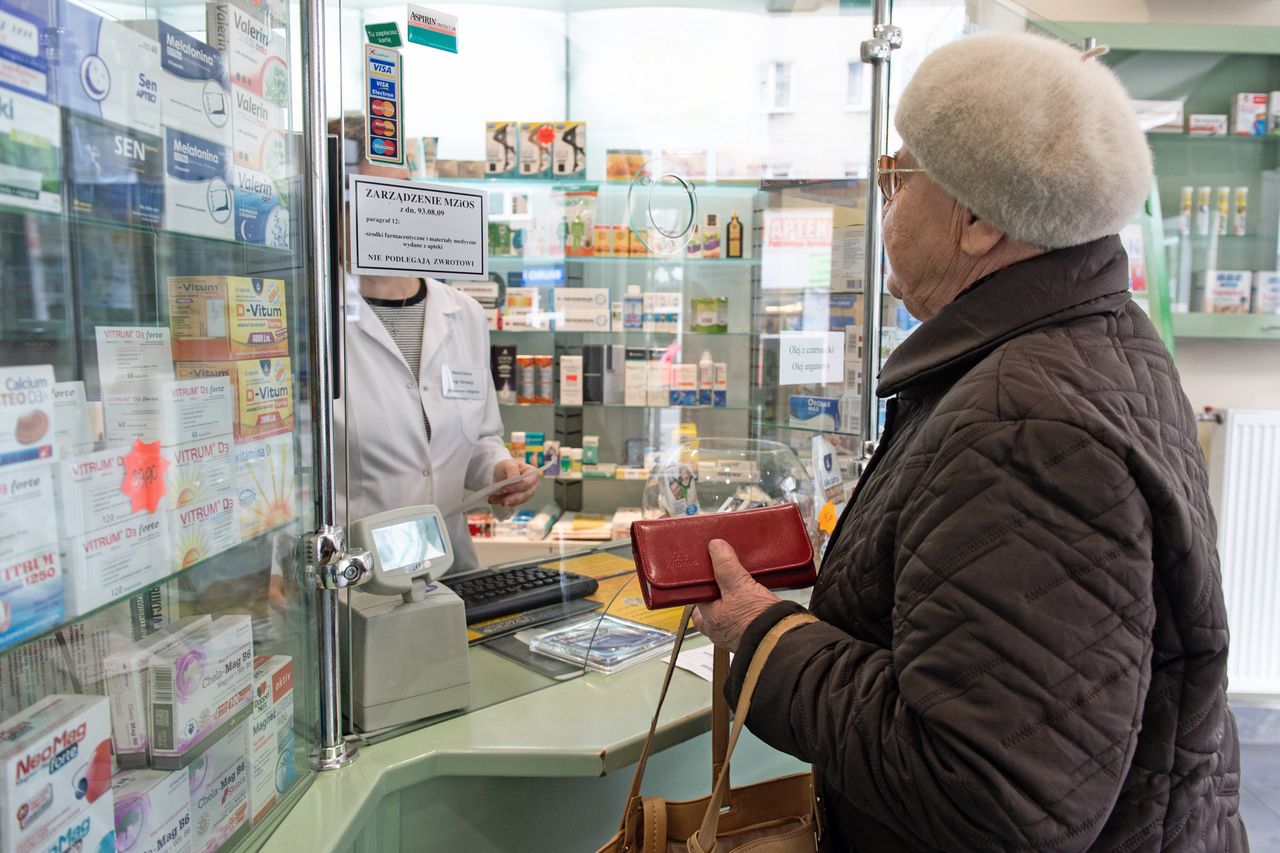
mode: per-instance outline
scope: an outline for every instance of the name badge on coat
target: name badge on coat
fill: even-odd
[[[486,390],[485,381],[487,379],[482,368],[449,366],[442,366],[442,380],[443,396],[451,399],[474,400],[484,400]]]

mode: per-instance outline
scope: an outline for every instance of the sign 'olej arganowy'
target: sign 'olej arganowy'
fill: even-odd
[[[485,190],[442,186],[352,174],[349,181],[351,218],[349,256],[354,275],[397,275],[411,277],[432,277],[450,280],[487,280],[489,275],[487,242],[488,198]]]

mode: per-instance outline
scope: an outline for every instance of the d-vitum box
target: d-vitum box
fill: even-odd
[[[195,853],[213,853],[225,847],[230,849],[242,838],[251,825],[248,800],[249,776],[247,720],[229,727],[221,738],[212,744],[208,750],[194,759],[186,768],[191,806],[193,829],[191,850]]]
[[[290,225],[289,212],[279,184],[268,174],[239,166],[233,166],[235,239],[240,242],[280,249],[288,249],[290,244]]]
[[[249,775],[249,816],[254,823],[261,821],[297,779],[295,760],[293,669],[291,656],[257,656],[254,665],[254,684],[253,707],[249,722],[248,751]]]
[[[192,825],[188,773],[184,771],[169,772],[142,769],[120,771],[113,776],[113,790],[117,853],[190,853]]]
[[[261,10],[250,10],[231,2],[221,3],[209,3],[206,7],[206,23],[209,44],[226,54],[230,85],[262,97],[278,107],[288,108],[290,96],[286,40],[283,32],[270,26]]]
[[[69,114],[67,120],[71,150],[75,153],[68,165],[70,207],[72,212],[134,226],[156,228],[160,226],[164,210],[164,155],[161,139],[157,136],[85,116]]]
[[[71,110],[155,136],[161,132],[160,79],[161,75],[160,48],[156,40],[126,25],[106,19],[83,7],[64,0],[58,0],[56,9],[57,27],[55,32],[60,55],[57,79],[57,101]]]
[[[48,65],[42,38],[49,26],[49,4],[43,0],[0,0],[0,89],[4,88],[44,101],[49,99],[50,82]]]
[[[243,360],[236,363],[238,401],[236,409],[235,434],[239,440],[249,440],[278,433],[292,431],[294,420],[293,376],[289,357],[270,359]]]
[[[231,184],[231,150],[224,145],[171,128],[165,128],[164,226],[167,230],[229,240],[234,238],[234,194]]]
[[[252,623],[248,616],[222,616],[207,627],[188,635],[180,648],[169,648],[154,655],[150,670],[151,708],[150,737],[150,760],[152,768],[170,770],[183,768],[221,738],[229,729],[249,714],[253,679]]]
[[[168,278],[168,298],[174,357],[180,361],[215,361],[283,357],[288,355],[288,318],[285,297],[285,282],[279,279],[226,276],[184,276]]]
[[[0,850],[4,853],[34,853],[46,851],[115,851],[109,713],[105,696],[54,694],[0,723],[0,768],[4,772],[0,788]]]
[[[223,146],[231,144],[231,97],[225,59],[220,51],[161,20],[128,21],[129,27],[156,40],[159,44],[161,76],[160,83],[162,125],[167,129],[182,131]]]
[[[201,615],[168,626],[160,631],[124,648],[115,650],[104,659],[103,667],[111,713],[113,749],[118,765],[123,768],[134,768],[147,766],[150,729],[150,667],[155,655],[179,647],[189,636],[207,628],[213,620],[207,615]]]
[[[248,540],[287,523],[297,516],[296,457],[292,433],[284,433],[259,440],[237,444],[234,452],[236,476],[236,500],[242,540]]]
[[[61,112],[55,105],[0,89],[0,204],[47,212],[61,212],[61,139],[62,131]]]

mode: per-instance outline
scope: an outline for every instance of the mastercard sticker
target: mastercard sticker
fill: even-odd
[[[375,136],[388,137],[395,137],[397,126],[395,120],[382,119],[372,119],[370,123],[370,129]]]
[[[396,111],[396,107],[393,101],[375,99],[371,101],[370,110],[374,114],[389,118],[394,118]]]
[[[399,105],[402,98],[402,66],[400,53],[388,47],[371,44],[365,45],[366,108],[366,133],[370,141],[366,151],[366,159],[371,162],[398,165],[404,165],[402,143],[402,125]]]

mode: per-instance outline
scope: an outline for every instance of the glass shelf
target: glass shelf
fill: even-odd
[[[1149,142],[1168,140],[1193,141],[1199,143],[1225,144],[1232,143],[1261,143],[1280,142],[1280,135],[1267,135],[1261,136],[1229,134],[1221,136],[1195,135],[1180,133],[1161,133],[1147,132],[1147,138]]]
[[[700,413],[711,412],[738,412],[755,411],[758,407],[753,405],[703,406],[635,405],[611,404],[533,404],[499,403],[499,408],[524,411],[535,410],[552,411],[558,409],[609,410],[638,410],[670,411]]]
[[[815,427],[803,426],[797,426],[785,423],[772,422],[763,420],[756,423],[763,429],[789,430],[792,431],[827,435],[846,436],[858,438],[859,434],[855,432],[827,429],[820,429]]]
[[[1174,336],[1184,338],[1258,340],[1280,341],[1280,315],[1236,314],[1220,314],[1194,312],[1172,314]]]
[[[537,188],[555,189],[560,188],[590,186],[601,190],[618,191],[627,191],[631,185],[630,181],[620,181],[616,180],[604,181],[585,178],[501,178],[497,177],[463,178],[447,177],[443,178],[420,178],[414,180],[422,183],[457,184],[475,186],[487,186],[504,189]],[[697,189],[731,189],[757,191],[761,188],[762,179],[752,179],[717,181],[691,179],[690,183]],[[800,184],[786,184],[790,186]]]
[[[168,584],[185,576],[207,571],[244,553],[250,546],[266,544],[273,536],[295,527],[298,522],[297,518],[265,531],[252,539],[244,540],[225,550],[212,555],[189,566],[171,573],[121,595],[97,607],[71,617],[66,617],[59,623],[0,650],[0,659],[28,644],[55,634],[73,624],[83,622],[107,611],[130,599],[146,595],[153,589]]]
[[[594,331],[590,332],[578,331],[564,331],[537,329],[503,329],[490,331],[491,335],[510,335],[515,336],[550,335],[559,336],[578,335],[595,339],[624,340],[630,342],[642,342],[656,338],[669,339],[673,338],[726,339],[749,339],[758,335],[751,332],[699,332],[687,330],[675,332],[649,332],[634,330]]]
[[[567,265],[633,267],[637,265],[690,266],[709,268],[716,267],[730,268],[759,266],[760,258],[688,258],[681,256],[668,256],[650,255],[630,257],[618,257],[608,256],[574,257],[566,256],[536,257],[517,255],[489,255],[490,264],[522,263],[526,266],[532,265],[543,266]]]

